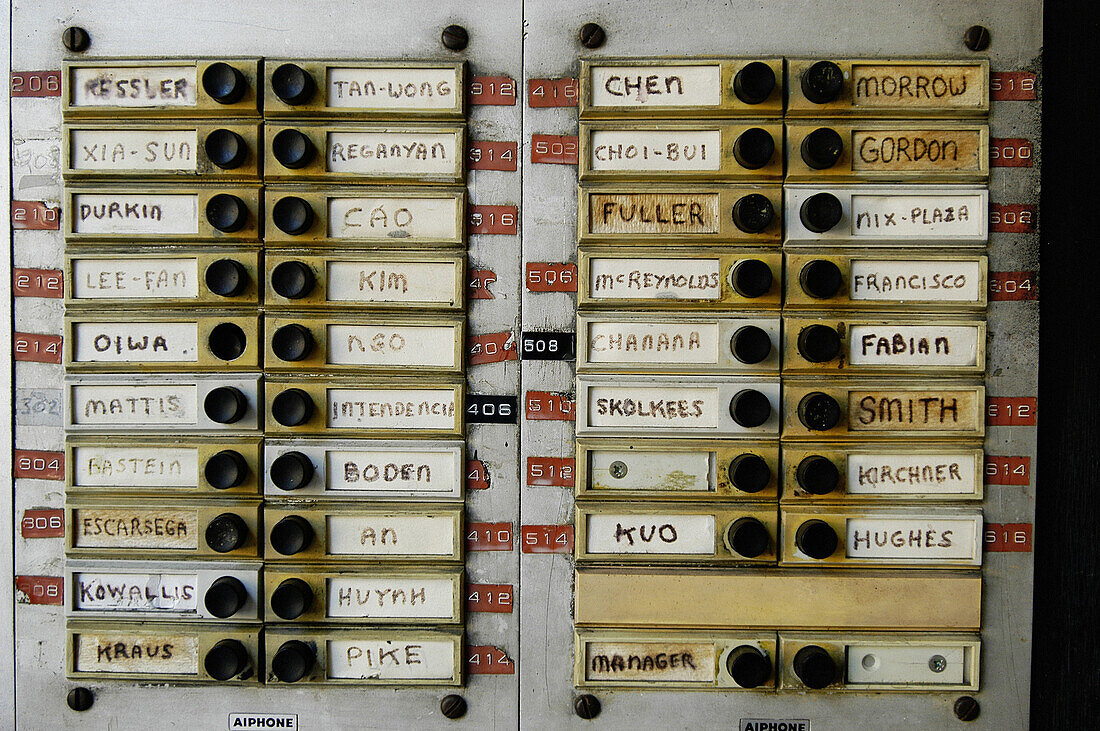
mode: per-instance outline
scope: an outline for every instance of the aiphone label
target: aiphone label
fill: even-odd
[[[239,729],[280,729],[284,731],[298,731],[298,714],[241,713],[234,713],[229,715],[228,728],[232,731]]]

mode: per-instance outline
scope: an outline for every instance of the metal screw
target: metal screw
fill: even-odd
[[[75,26],[71,26],[64,30],[62,36],[62,41],[65,48],[72,52],[79,53],[87,50],[91,42],[90,37],[86,30],[81,27]]]
[[[978,718],[980,714],[980,706],[978,702],[975,698],[968,696],[960,696],[955,702],[953,707],[954,713],[960,721],[969,722]]]
[[[598,716],[601,710],[601,702],[593,695],[589,694],[585,694],[577,697],[574,702],[574,708],[576,715],[585,720],[590,720]]]
[[[462,696],[455,694],[451,694],[442,698],[440,704],[441,712],[446,718],[454,720],[461,718],[467,713],[467,702]]]
[[[942,655],[934,655],[929,659],[928,664],[930,670],[935,673],[941,673],[947,668],[947,660]]]
[[[94,695],[87,687],[74,687],[68,693],[66,697],[66,703],[73,711],[82,712],[91,708],[94,702]]]
[[[615,461],[609,465],[609,471],[611,476],[618,479],[624,477],[628,471],[627,465],[621,461]]]
[[[448,49],[454,51],[462,51],[468,46],[469,38],[468,32],[463,26],[457,25],[450,25],[443,29],[441,38],[442,44]]]
[[[587,48],[594,49],[601,47],[604,43],[606,39],[606,34],[604,30],[599,24],[589,22],[583,25],[579,32],[579,38],[582,45]]]
[[[964,43],[969,50],[976,52],[980,52],[985,50],[989,47],[991,40],[991,36],[990,32],[986,27],[979,25],[974,25],[967,29],[964,35]]]

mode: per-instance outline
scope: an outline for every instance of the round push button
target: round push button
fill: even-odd
[[[273,656],[271,663],[271,671],[279,681],[290,683],[297,682],[306,676],[313,668],[315,661],[315,651],[303,642],[296,640],[290,640],[282,644]]]
[[[768,357],[772,349],[771,339],[767,332],[755,325],[748,325],[738,328],[732,336],[730,343],[731,352],[739,362],[749,365],[760,363]]]
[[[288,235],[296,236],[305,233],[312,226],[314,219],[314,212],[308,201],[296,196],[286,196],[277,200],[272,208],[272,221],[277,228]]]
[[[293,129],[284,129],[275,135],[272,141],[272,152],[277,161],[283,166],[290,169],[300,169],[310,164],[316,155],[316,148],[309,138],[299,130]]]
[[[793,661],[793,669],[800,681],[806,686],[812,689],[823,689],[836,681],[838,668],[834,659],[825,649],[815,645],[807,645],[799,650],[796,654]]]
[[[774,218],[774,206],[765,195],[754,193],[739,198],[735,203],[732,210],[733,222],[738,229],[746,233],[754,234],[763,232],[771,223]]]
[[[827,431],[835,427],[839,423],[841,415],[840,407],[836,399],[829,395],[821,392],[812,392],[803,397],[799,403],[797,411],[800,422],[808,429],[814,431]]]
[[[297,324],[288,324],[277,329],[272,336],[272,351],[280,360],[292,362],[300,361],[308,357],[314,346],[314,339],[311,332],[307,327]]]
[[[242,547],[248,538],[249,530],[243,519],[234,513],[224,513],[217,516],[208,523],[205,532],[205,542],[210,549],[219,553],[227,553]]]
[[[249,474],[249,468],[245,459],[241,454],[233,450],[222,450],[208,459],[204,467],[204,476],[206,480],[213,488],[221,490],[227,489],[241,485]]]
[[[204,71],[202,77],[202,85],[204,92],[216,102],[222,104],[232,104],[241,100],[248,88],[248,83],[241,71],[223,62],[216,62],[207,67]]]
[[[736,423],[744,428],[752,428],[759,427],[767,421],[771,414],[771,406],[767,397],[759,391],[752,389],[744,389],[735,394],[730,403],[730,413],[732,418]]]
[[[211,353],[217,358],[224,361],[231,361],[237,359],[244,353],[247,343],[247,338],[243,329],[234,323],[220,323],[211,330],[208,339],[208,347]]]
[[[271,287],[279,295],[288,299],[302,299],[311,293],[315,285],[315,277],[309,266],[299,261],[288,261],[278,264],[271,272]]]
[[[838,65],[830,61],[820,61],[815,63],[803,72],[800,81],[801,88],[805,97],[811,102],[817,104],[824,104],[836,100],[842,91],[844,82],[843,73]]]
[[[734,158],[743,168],[755,170],[763,167],[771,161],[775,151],[775,143],[771,134],[763,128],[755,127],[746,130],[737,137],[734,143],[733,150]]]
[[[755,259],[745,259],[735,265],[730,278],[733,289],[741,296],[747,298],[758,298],[768,293],[771,289],[773,282],[772,271],[765,262]]]
[[[310,482],[314,474],[314,467],[308,456],[299,451],[288,451],[280,455],[273,460],[270,467],[270,476],[273,484],[281,490],[288,491],[300,489]]]
[[[840,473],[838,467],[826,457],[818,455],[812,455],[802,459],[796,469],[796,480],[798,484],[805,492],[815,495],[825,495],[836,489],[840,480]]]
[[[249,660],[247,650],[239,640],[231,639],[224,639],[216,643],[206,654],[204,658],[204,668],[207,674],[212,678],[219,681],[225,681],[241,674],[248,666]]]
[[[279,520],[271,530],[269,538],[272,548],[282,555],[287,556],[297,554],[309,547],[314,537],[314,530],[307,520],[297,515],[290,515]]]
[[[243,607],[248,597],[247,591],[242,582],[234,576],[224,576],[215,580],[206,591],[204,601],[205,608],[212,616],[223,619],[233,616]]]
[[[843,216],[843,209],[840,200],[831,193],[821,192],[806,198],[801,205],[799,213],[801,222],[805,228],[815,233],[823,233],[835,227],[840,221]]]
[[[735,96],[743,103],[751,105],[760,104],[768,99],[775,87],[776,79],[774,70],[764,62],[754,61],[741,68],[734,77],[733,88]]]
[[[296,106],[308,103],[314,95],[316,89],[316,85],[311,75],[298,65],[291,63],[285,63],[276,68],[273,73],[271,79],[272,90],[280,100],[289,105]]]
[[[815,170],[822,170],[827,169],[835,165],[843,154],[843,141],[839,133],[832,129],[823,127],[814,130],[804,137],[800,149],[801,156],[806,165]]]
[[[804,359],[812,363],[824,363],[836,359],[840,353],[841,345],[841,337],[834,328],[824,325],[814,324],[802,329],[799,333],[797,340],[797,349]]]
[[[843,283],[842,273],[836,264],[827,260],[812,260],[803,266],[799,274],[799,282],[801,287],[806,294],[815,299],[828,299],[837,295]]]
[[[756,558],[766,552],[771,542],[771,537],[765,525],[756,518],[746,517],[734,521],[727,531],[727,540],[731,549],[740,556],[747,558]]]
[[[212,196],[208,201],[206,208],[206,217],[211,226],[224,233],[231,233],[242,230],[248,221],[248,208],[244,201],[238,197],[230,194],[220,193]]]
[[[758,455],[746,453],[738,456],[730,462],[728,469],[729,480],[734,487],[743,492],[750,493],[758,493],[768,486],[771,480],[771,469],[765,460]]]
[[[839,541],[835,530],[826,522],[816,519],[811,519],[801,524],[796,531],[795,542],[797,548],[804,554],[813,559],[820,560],[825,559],[833,555],[837,549]]]
[[[205,284],[212,293],[224,297],[234,297],[243,293],[249,284],[250,278],[246,269],[240,262],[230,259],[219,259],[209,265],[204,274]]]
[[[768,657],[758,648],[748,645],[743,645],[735,648],[728,655],[726,661],[727,672],[737,685],[743,688],[756,688],[768,681],[772,674],[772,664]]]
[[[215,388],[208,392],[203,403],[204,412],[210,420],[222,424],[229,424],[237,422],[248,412],[248,401],[244,394],[237,388],[229,386]]]
[[[218,168],[229,170],[239,168],[248,157],[249,150],[246,142],[239,134],[227,129],[216,129],[207,136],[204,142],[204,149],[208,159]]]
[[[273,592],[270,600],[272,611],[280,618],[288,621],[296,619],[304,614],[312,605],[314,598],[314,594],[310,586],[303,580],[296,578],[289,578],[282,581]]]
[[[278,393],[273,399],[271,405],[271,416],[280,424],[287,427],[299,426],[309,421],[314,412],[314,403],[306,391],[296,388],[291,388]]]

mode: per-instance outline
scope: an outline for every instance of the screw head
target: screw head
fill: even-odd
[[[599,715],[602,707],[598,698],[590,694],[584,694],[577,697],[574,701],[574,710],[577,716],[588,721],[595,718]]]
[[[976,720],[980,714],[980,705],[976,699],[970,696],[960,696],[954,703],[953,708],[954,714],[960,721],[967,722]]]
[[[453,694],[442,697],[440,704],[440,708],[443,715],[447,718],[452,720],[456,720],[463,717],[467,711],[467,702],[461,695]]]
[[[978,52],[985,51],[990,46],[991,40],[991,35],[989,30],[985,27],[981,25],[975,25],[970,27],[965,31],[963,40],[966,47],[973,52]]]
[[[444,47],[453,51],[462,51],[468,46],[469,38],[468,32],[463,26],[457,25],[448,25],[442,32],[441,37],[441,41]]]
[[[79,686],[73,688],[67,693],[66,700],[67,705],[74,711],[81,712],[85,711],[91,708],[94,702],[94,694],[86,687]]]
[[[928,665],[930,670],[935,673],[941,673],[947,668],[947,660],[941,655],[936,654],[929,659]]]
[[[609,472],[613,478],[620,479],[626,476],[628,469],[627,465],[623,462],[618,460],[613,462],[609,466]]]
[[[605,42],[606,38],[606,34],[603,28],[598,24],[590,22],[583,25],[579,31],[579,39],[582,45],[589,49],[595,49],[601,47]]]
[[[66,27],[62,34],[62,39],[63,45],[69,52],[79,53],[85,51],[90,47],[91,41],[90,36],[84,28],[77,26]],[[73,691],[80,690],[88,692],[85,688],[78,688]]]

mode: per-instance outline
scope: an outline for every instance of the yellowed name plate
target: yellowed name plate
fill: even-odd
[[[852,62],[853,106],[871,108],[944,109],[977,110],[988,104],[986,82],[988,70],[979,64],[968,65],[904,64],[877,64]]]
[[[848,393],[849,426],[852,431],[886,432],[945,431],[974,432],[984,421],[984,400],[976,390],[947,390],[929,389],[904,391],[892,390],[853,390]]]
[[[716,676],[716,651],[714,643],[694,642],[608,642],[588,641],[584,643],[585,657],[585,681],[617,681],[621,682],[642,681],[657,683],[713,683]]]
[[[590,233],[597,234],[716,234],[719,230],[719,195],[715,193],[639,193],[593,193],[589,199],[589,211]]]
[[[197,510],[165,508],[77,508],[72,511],[74,521],[72,541],[74,548],[104,548],[137,549],[145,548],[191,550],[197,549],[199,537]]]
[[[198,675],[199,649],[197,635],[152,634],[135,631],[116,631],[112,632],[82,632],[73,635],[74,655],[74,669],[78,672],[165,675]]]
[[[976,130],[857,130],[852,133],[852,170],[858,171],[971,172],[979,172],[982,167],[982,134]]]

